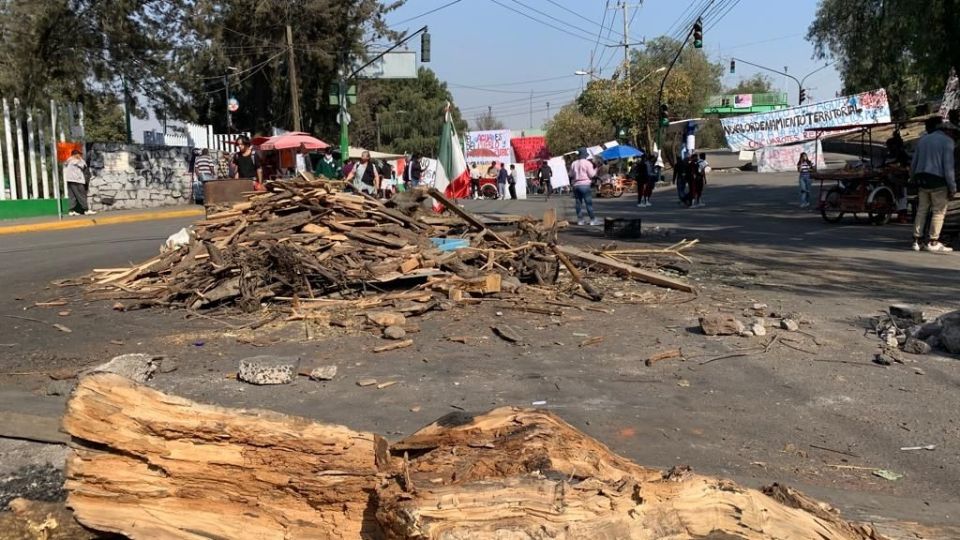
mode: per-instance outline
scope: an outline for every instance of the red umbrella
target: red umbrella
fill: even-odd
[[[269,138],[260,145],[260,149],[266,151],[274,150],[297,149],[302,145],[309,150],[321,150],[329,147],[330,145],[306,133],[300,132],[293,132],[274,136]]]

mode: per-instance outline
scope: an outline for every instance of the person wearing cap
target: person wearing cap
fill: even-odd
[[[929,232],[929,240],[923,249],[932,252],[952,252],[952,248],[943,245],[939,239],[947,209],[948,201],[955,196],[957,190],[954,165],[955,137],[959,128],[953,124],[947,122],[940,124],[938,128],[922,137],[917,144],[911,163],[911,177],[918,187],[918,208],[914,225],[914,240],[912,246],[913,251],[920,251],[924,227],[928,213],[932,214]],[[927,127],[932,127],[933,121]]]
[[[594,213],[592,202],[592,180],[596,175],[596,170],[594,164],[588,158],[588,154],[585,148],[578,149],[578,159],[571,164],[569,173],[570,177],[573,182],[573,191],[575,198],[575,208],[578,220],[578,225],[584,225],[587,223],[583,217],[583,207],[585,207],[590,220],[589,224],[592,226],[599,225]]]

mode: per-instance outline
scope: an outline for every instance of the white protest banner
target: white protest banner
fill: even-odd
[[[551,187],[555,189],[570,186],[569,175],[564,159],[561,157],[554,157],[547,162],[551,170]]]
[[[464,155],[467,162],[485,163],[498,162],[502,163],[511,161],[510,130],[494,130],[490,131],[473,131],[467,132],[464,138],[465,151]]]
[[[751,150],[759,148],[812,140],[816,138],[816,133],[804,131],[811,128],[884,123],[890,122],[891,118],[887,95],[884,89],[878,90],[822,102],[769,112],[720,119],[730,150]]]
[[[754,162],[759,173],[780,172],[796,172],[799,159],[801,153],[806,153],[809,159],[819,168],[825,167],[825,163],[822,148],[819,141],[812,141],[804,144],[762,148],[754,151]]]
[[[515,189],[518,201],[527,199],[527,184],[525,171],[523,163],[514,163]]]
[[[439,160],[427,158],[422,158],[420,162],[422,167],[422,171],[420,185],[423,185],[431,187],[435,186],[439,166],[440,168]]]

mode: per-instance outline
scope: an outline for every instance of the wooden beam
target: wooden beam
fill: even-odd
[[[452,201],[448,199],[445,195],[435,188],[431,187],[428,191],[429,195],[443,204],[446,209],[455,214],[465,221],[473,228],[494,239],[508,248],[513,247],[512,245],[494,232],[488,229],[485,224],[470,213],[461,208]]]
[[[663,287],[686,292],[694,292],[696,288],[685,282],[670,278],[661,274],[643,269],[618,261],[592,254],[571,246],[557,245],[556,249],[565,255],[624,274],[632,278]]]

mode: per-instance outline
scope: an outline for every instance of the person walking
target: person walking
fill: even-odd
[[[634,182],[637,192],[637,207],[644,208],[648,206],[646,193],[646,189],[648,170],[642,157],[634,160],[628,173],[628,177]]]
[[[71,216],[88,215],[95,214],[95,211],[90,210],[87,202],[88,174],[88,167],[81,154],[80,150],[75,149],[71,152],[71,156],[65,162],[63,171],[64,179],[67,185],[69,202],[70,205],[68,214]]]
[[[808,208],[810,204],[811,178],[811,173],[814,169],[814,165],[806,152],[802,152],[797,163],[797,170],[799,174],[800,208]]]
[[[643,207],[653,207],[651,199],[658,179],[658,175],[656,171],[656,157],[652,154],[646,154],[640,160],[640,177],[643,184],[638,184],[638,193],[641,195]]]
[[[480,183],[481,173],[476,163],[472,163],[470,172],[471,194],[472,199],[480,199]]]
[[[689,197],[691,203],[690,208],[699,208],[703,206],[702,200],[702,196],[706,181],[706,168],[705,153],[699,156],[695,153],[691,153],[688,161],[689,177],[690,182]]]
[[[380,192],[381,186],[381,176],[375,164],[371,161],[369,151],[364,150],[361,154],[360,162],[353,167],[344,179],[357,193],[367,193],[372,195],[376,195]]]
[[[583,217],[583,209],[585,208],[590,220],[589,225],[594,226],[599,225],[594,213],[592,202],[592,181],[596,174],[596,170],[593,163],[588,159],[588,155],[586,149],[582,148],[578,152],[578,159],[572,163],[569,174],[573,182],[573,191],[575,199],[575,208],[579,225],[584,225],[587,223]]]
[[[499,197],[501,200],[505,199],[508,180],[509,175],[506,168],[501,163],[499,168],[497,172],[497,181]]]
[[[546,160],[543,160],[537,172],[539,184],[547,199],[549,199],[552,189],[552,169]]]
[[[954,250],[942,244],[939,239],[947,209],[948,201],[955,196],[957,190],[954,165],[955,136],[959,128],[947,121],[934,131],[923,136],[917,144],[911,163],[911,177],[918,187],[918,208],[914,225],[914,237],[912,247],[913,251],[920,251],[924,227],[928,213],[932,214],[929,232],[929,240],[923,249],[932,252],[950,252]]]
[[[409,182],[410,187],[415,188],[419,186],[422,180],[423,168],[421,161],[421,155],[418,153],[414,153],[411,158],[410,162],[407,167],[406,174],[407,172],[407,177],[405,181]]]
[[[204,200],[204,190],[203,186],[206,182],[217,179],[217,165],[214,160],[209,154],[209,149],[204,148],[201,152],[195,159],[194,166],[193,198],[195,203],[202,204]]]
[[[511,164],[509,167],[508,182],[510,198],[512,200],[517,200],[516,187],[516,182],[517,184],[515,165]]]

